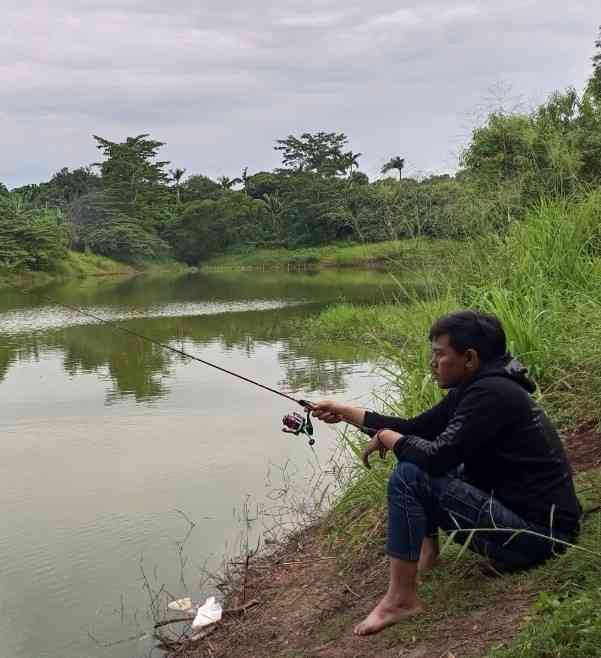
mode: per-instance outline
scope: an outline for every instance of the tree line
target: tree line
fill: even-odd
[[[418,235],[459,240],[492,231],[503,231],[512,221],[519,220],[527,208],[545,198],[567,198],[599,185],[601,178],[601,30],[595,44],[592,73],[581,95],[574,88],[553,94],[531,113],[492,111],[482,126],[474,130],[455,174],[420,178],[402,177],[406,159],[393,155],[382,169],[383,174],[395,169],[399,177],[371,180],[358,168],[362,154],[353,152],[344,133],[331,132],[306,133],[277,140],[274,147],[281,155],[281,166],[272,171],[249,172],[245,167],[239,176],[214,180],[202,174],[187,175],[186,171],[159,159],[163,143],[144,133],[118,142],[94,135],[101,158],[99,162],[73,170],[62,168],[47,182],[22,186],[10,191],[0,183],[0,266],[15,269],[52,269],[70,249],[88,251],[135,263],[169,257],[194,265],[215,254],[258,247],[303,247],[339,241],[368,242],[408,238]]]

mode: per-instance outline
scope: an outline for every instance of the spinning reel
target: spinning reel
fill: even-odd
[[[282,421],[284,426],[282,429],[283,432],[293,434],[297,436],[303,434],[309,438],[308,442],[311,447],[315,444],[315,440],[313,437],[314,429],[310,417],[310,408],[306,408],[306,415],[304,416],[297,412],[293,412],[284,416]]]

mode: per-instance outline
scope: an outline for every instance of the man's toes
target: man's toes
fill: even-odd
[[[365,623],[366,622],[362,621],[355,626],[353,631],[355,635],[362,635],[364,634],[363,627]]]

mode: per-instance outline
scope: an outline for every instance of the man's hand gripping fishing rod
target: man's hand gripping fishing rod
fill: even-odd
[[[355,421],[356,419],[351,419],[323,408],[324,403],[313,403],[300,399],[295,401],[304,408],[305,412],[304,416],[297,412],[293,412],[283,417],[283,426],[282,431],[286,433],[291,433],[297,436],[304,434],[309,438],[308,444],[312,447],[315,443],[315,439],[313,438],[314,430],[311,420],[311,414],[323,421],[330,424],[344,421],[358,429],[372,438],[377,434],[376,430],[367,427]],[[384,457],[385,451],[382,447],[380,451],[380,456]],[[369,464],[365,457],[364,462],[369,469]]]

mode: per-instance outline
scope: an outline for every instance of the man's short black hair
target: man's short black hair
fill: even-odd
[[[444,335],[449,335],[449,344],[456,352],[463,353],[470,348],[476,350],[483,364],[505,354],[506,350],[506,336],[501,323],[495,315],[468,310],[451,313],[435,321],[430,330],[429,337],[430,341]]]

